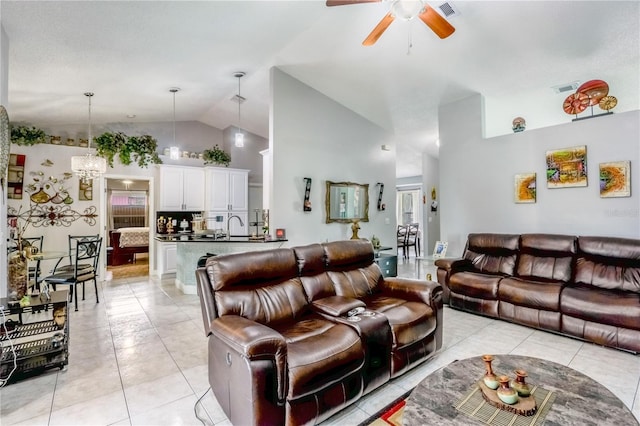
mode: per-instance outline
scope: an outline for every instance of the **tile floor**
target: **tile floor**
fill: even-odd
[[[70,312],[70,364],[63,370],[51,370],[39,376],[14,383],[0,389],[1,425],[200,425],[194,413],[194,403],[208,390],[206,340],[197,296],[184,295],[174,287],[173,281],[145,277],[122,279],[101,283],[101,304],[95,304],[93,290],[88,286],[87,299],[81,303],[79,312]],[[444,347],[434,358],[362,399],[322,424],[325,425],[357,425],[417,384],[424,376],[454,360],[487,353],[503,353],[524,354],[551,360],[578,370],[604,384],[632,410],[636,418],[640,419],[640,357],[524,327],[444,308]],[[197,407],[198,415],[209,425],[227,425],[231,424],[209,391]],[[404,262],[400,259],[399,275],[407,277],[424,276],[426,272],[434,273],[432,264],[422,265],[414,259]]]

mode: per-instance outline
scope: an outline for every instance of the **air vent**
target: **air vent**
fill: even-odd
[[[562,84],[555,86],[551,88],[557,93],[573,92],[574,91],[579,87],[580,83],[579,81],[574,81],[574,82]]]
[[[443,16],[447,18],[458,16],[460,15],[460,12],[449,2],[444,2],[438,6],[438,8]]]
[[[237,103],[241,104],[245,102],[246,100],[246,98],[242,96],[236,94],[229,100],[231,100]]]

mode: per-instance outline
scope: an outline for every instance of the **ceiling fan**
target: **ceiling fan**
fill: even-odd
[[[391,1],[390,11],[387,14],[378,24],[363,42],[362,44],[366,46],[373,45],[396,18],[400,18],[406,20],[410,20],[417,17],[421,20],[439,37],[443,39],[449,36],[455,31],[454,27],[423,0],[327,0],[325,4],[329,7],[363,3],[374,3],[384,1]]]

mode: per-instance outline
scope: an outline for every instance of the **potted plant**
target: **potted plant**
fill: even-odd
[[[129,165],[135,161],[139,167],[145,167],[149,164],[158,164],[162,163],[156,152],[157,148],[157,140],[149,135],[135,136],[130,137],[121,132],[106,132],[97,137],[93,141],[97,148],[97,155],[106,159],[110,167],[113,167],[113,161],[116,154],[123,165]]]
[[[17,145],[28,146],[42,143],[46,143],[46,133],[42,130],[33,126],[29,127],[24,125],[19,125],[15,126],[11,126],[11,142]]]
[[[208,149],[203,152],[203,158],[205,161],[205,165],[212,164],[223,165],[227,168],[231,160],[231,155],[224,151],[216,144],[212,149]]]

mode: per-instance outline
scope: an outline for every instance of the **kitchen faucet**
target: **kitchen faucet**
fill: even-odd
[[[244,226],[244,224],[242,218],[237,215],[232,215],[228,217],[227,224],[227,239],[231,238],[230,237],[230,225],[231,219],[236,218],[237,218],[240,224],[240,226]]]

